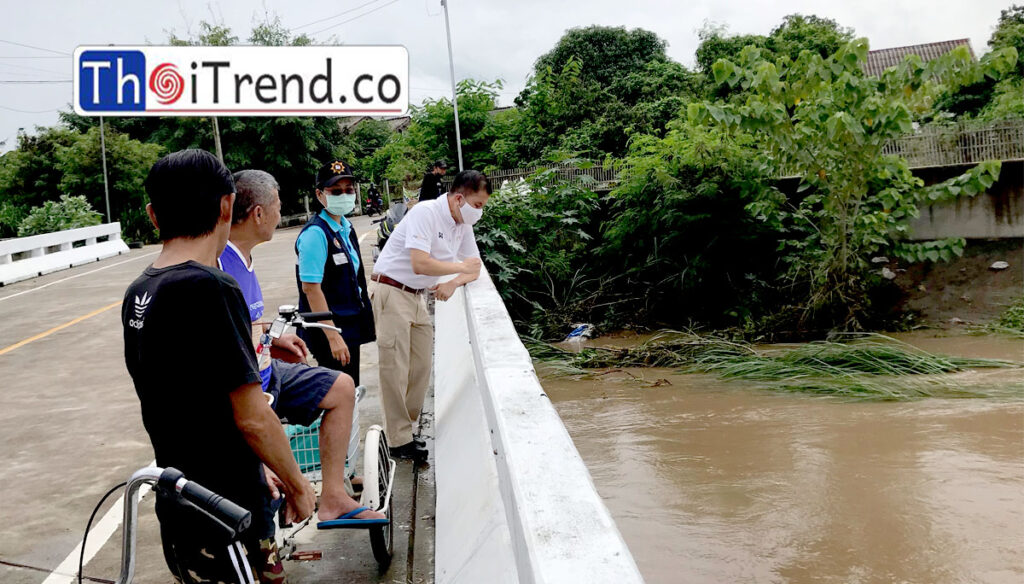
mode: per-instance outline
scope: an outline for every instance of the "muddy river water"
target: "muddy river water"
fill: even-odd
[[[669,370],[633,369],[587,379],[541,378],[566,425],[648,583],[728,582],[985,582],[1024,583],[1024,400],[990,399],[928,399],[900,403],[854,402],[812,396],[774,393],[704,375],[678,375]],[[1024,360],[1024,343],[1018,340],[964,337],[943,339],[912,335],[903,339],[937,353]],[[994,374],[1022,377],[1020,370]]]

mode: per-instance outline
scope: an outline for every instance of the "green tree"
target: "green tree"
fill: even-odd
[[[706,23],[698,33],[698,38],[700,42],[695,53],[695,59],[699,71],[705,75],[708,79],[712,79],[712,67],[718,60],[734,57],[746,46],[765,48],[768,40],[762,35],[730,35],[727,26],[713,23]]]
[[[660,134],[664,132],[665,125],[694,94],[699,84],[694,75],[680,65],[669,60],[665,52],[666,42],[647,30],[592,26],[567,31],[553,49],[537,60],[532,78],[516,100],[520,112],[507,118],[507,136],[496,147],[498,161],[503,165],[520,166],[548,159],[577,155],[595,159],[624,156],[632,136],[651,132]]]
[[[0,238],[8,238],[17,236],[18,227],[22,221],[28,214],[29,210],[28,208],[16,205],[8,201],[4,201],[0,203]]]
[[[70,145],[75,141],[77,133],[59,126],[48,128],[38,128],[38,134],[34,135],[19,133],[17,148],[0,156],[0,198],[7,206],[27,212],[29,208],[41,205],[44,201],[54,199],[60,194],[59,185],[62,174],[56,163],[56,155],[60,148]],[[7,224],[8,228],[16,227],[16,224]]]
[[[992,50],[1011,48],[1016,50],[1019,57],[1024,55],[1024,5],[1013,4],[1009,8],[1002,10],[995,29],[988,43]],[[1024,59],[1019,59],[1017,63],[1016,72],[1016,77],[1024,77]]]
[[[393,186],[402,186],[409,189],[416,187],[431,160],[430,153],[414,146],[407,135],[394,134],[386,144],[375,152],[368,160],[365,172],[369,172],[373,176],[382,176],[390,181]]]
[[[565,334],[567,327],[578,319],[590,321],[603,319],[605,312],[600,308],[614,304],[607,293],[622,293],[613,288],[605,267],[593,262],[594,241],[599,231],[597,217],[600,197],[587,187],[559,181],[552,171],[543,171],[529,181],[504,186],[493,195],[481,220],[475,227],[483,258],[496,281],[513,318],[527,328],[530,335],[539,338],[555,338]]]
[[[305,34],[293,36],[290,30],[283,26],[278,15],[274,14],[273,17],[267,15],[263,23],[256,25],[252,30],[248,39],[250,44],[260,46],[307,46],[313,44],[312,39]]]
[[[147,199],[143,184],[149,170],[164,151],[163,147],[157,144],[142,143],[118,132],[108,130],[106,134],[107,166],[112,220],[121,222],[123,238],[151,242],[156,241],[156,234],[145,210]],[[105,197],[99,128],[92,128],[85,133],[78,135],[71,144],[59,148],[56,154],[56,165],[61,174],[58,191],[83,196],[94,209],[105,209]]]
[[[21,223],[18,230],[19,237],[43,234],[101,224],[101,214],[94,211],[84,196],[75,196],[61,195],[58,201],[47,201],[41,206],[33,208]]]
[[[765,48],[773,52],[778,56],[785,56],[795,61],[803,51],[807,50],[826,58],[835,53],[844,45],[854,39],[853,30],[839,25],[835,20],[811,15],[792,14],[784,17],[783,22],[770,33],[766,39]]]
[[[495,101],[502,84],[501,79],[491,83],[466,79],[459,82],[456,90],[459,106],[459,115],[464,163],[467,168],[486,168],[495,160],[490,146],[496,137],[492,125],[492,112],[496,106]],[[450,161],[456,159],[454,112],[451,100],[446,97],[435,100],[429,98],[420,106],[412,107],[412,123],[407,132],[410,143],[428,154],[428,158],[443,158]]]
[[[1002,10],[999,20],[988,42],[991,49],[995,51],[1015,51],[1018,57],[1014,71],[999,78],[988,76],[966,85],[947,88],[937,100],[935,108],[939,118],[948,117],[970,119],[994,120],[1008,118],[1024,118],[1024,75],[1024,10],[1024,6],[1013,4],[1010,8]]]
[[[991,97],[980,111],[978,117],[987,120],[994,120],[1008,118],[1024,118],[1024,78],[1024,5],[1013,5],[1009,8],[1002,10],[998,23],[988,43],[993,50],[1014,50],[1018,57],[1014,73],[992,84]]]
[[[785,17],[780,25],[773,29],[768,36],[751,34],[741,35],[730,35],[726,26],[707,23],[698,33],[699,43],[695,56],[699,71],[704,75],[705,85],[704,89],[708,96],[724,98],[741,93],[743,89],[715,83],[712,70],[714,64],[721,59],[733,59],[748,45],[764,50],[765,59],[772,60],[782,57],[795,61],[803,51],[810,51],[824,58],[834,53],[843,45],[853,39],[853,29],[842,27],[834,20],[813,15],[792,14]]]
[[[457,159],[454,123],[454,111],[450,99],[428,99],[420,106],[412,107],[412,122],[404,135],[394,134],[371,155],[366,158],[365,168],[374,176],[387,178],[394,184],[402,184],[409,189],[416,188],[431,161],[441,159],[451,162]],[[457,86],[464,167],[484,170],[494,166],[500,161],[493,145],[507,132],[506,116],[495,114],[495,101],[502,84],[500,80],[489,82],[462,79]],[[373,134],[361,139],[366,148],[373,147],[384,134],[370,129]]]
[[[549,70],[561,72],[572,59],[581,63],[579,75],[584,84],[594,83],[603,87],[611,86],[615,81],[646,67],[648,63],[667,60],[665,49],[668,44],[653,32],[642,29],[628,30],[622,27],[589,26],[591,27],[569,29],[551,50],[537,59],[534,68],[536,74]]]
[[[860,72],[868,51],[867,41],[859,38],[826,59],[807,50],[793,62],[767,60],[763,51],[755,47],[744,48],[737,62],[722,59],[713,66],[715,81],[747,90],[745,103],[690,104],[690,120],[695,123],[709,122],[725,129],[755,133],[773,175],[798,175],[801,184],[795,197],[786,197],[771,191],[747,206],[750,212],[787,236],[779,243],[790,284],[806,292],[805,315],[850,328],[860,328],[868,314],[869,259],[879,252],[898,253],[904,257],[939,259],[961,252],[963,240],[926,244],[900,243],[920,205],[982,192],[999,177],[999,161],[985,162],[952,179],[926,188],[911,172],[904,159],[881,154],[884,144],[912,130],[914,117],[927,111],[939,85],[954,87],[1005,74],[1017,61],[1013,49],[992,51],[976,65],[963,47],[925,64],[914,54],[878,78],[867,78]]]
[[[666,137],[642,136],[635,141],[627,158],[628,170],[620,177],[621,183],[609,196],[607,217],[602,226],[603,240],[596,253],[604,265],[615,266],[628,280],[628,286],[644,291],[644,302],[628,307],[640,322],[675,325],[693,320],[716,326],[741,324],[770,302],[776,235],[746,210],[746,206],[764,197],[764,192],[771,189],[768,175],[757,161],[754,138],[742,133],[732,135],[722,131],[679,121],[672,124]]]

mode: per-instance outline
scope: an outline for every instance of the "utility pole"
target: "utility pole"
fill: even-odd
[[[216,154],[218,158],[223,165],[224,159],[222,149],[220,136],[219,129],[218,119],[215,115],[212,119],[214,134]]]
[[[450,68],[454,114],[456,141],[458,157],[458,167],[459,171],[463,170],[463,160],[461,144],[461,136],[458,109],[456,83],[454,69],[454,65],[447,0],[441,0],[441,4],[444,8],[447,40]]]
[[[109,195],[108,177],[105,148],[105,132],[103,118],[104,117],[100,116],[100,127],[101,149],[101,154],[104,184],[107,222],[112,223]]]

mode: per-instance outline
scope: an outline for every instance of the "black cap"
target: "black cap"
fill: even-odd
[[[354,179],[353,170],[350,165],[343,161],[336,159],[327,163],[320,168],[316,175],[316,188],[322,190],[331,186],[344,178]]]
[[[434,162],[433,167],[438,168],[447,168],[448,166],[445,160],[441,159]]]

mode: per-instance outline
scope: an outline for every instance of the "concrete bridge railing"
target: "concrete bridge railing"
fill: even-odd
[[[517,335],[504,304],[486,271],[478,280],[459,290],[449,301],[436,303],[435,351],[436,507],[436,580],[439,584],[480,582],[626,584],[643,582],[637,567],[558,414],[537,379],[530,356]]]
[[[0,241],[0,285],[5,285],[79,265],[96,261],[128,252],[129,248],[121,239],[121,228],[119,222],[118,222]]]

